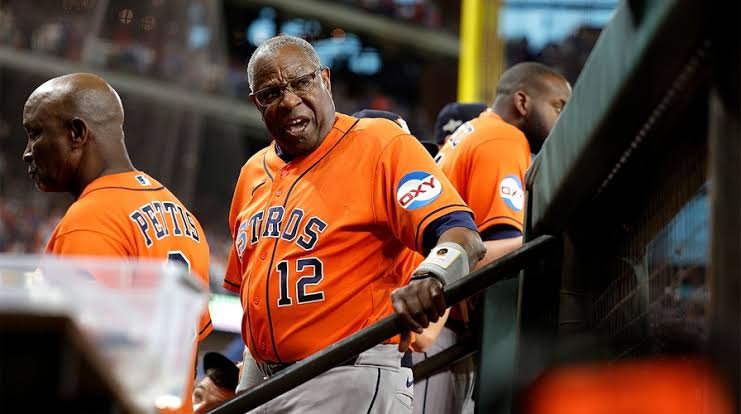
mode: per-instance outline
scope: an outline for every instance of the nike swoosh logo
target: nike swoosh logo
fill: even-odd
[[[410,380],[408,377],[406,381],[406,386],[407,388],[411,387],[414,383],[413,378],[410,382]]]

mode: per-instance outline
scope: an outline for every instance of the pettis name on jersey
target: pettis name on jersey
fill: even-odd
[[[169,201],[152,201],[135,210],[129,214],[130,219],[136,223],[147,248],[151,248],[154,243],[153,239],[160,240],[166,237],[187,237],[199,243],[200,243],[200,237],[192,216],[190,212],[176,203]]]

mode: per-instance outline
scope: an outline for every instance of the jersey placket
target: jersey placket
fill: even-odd
[[[242,288],[245,293],[243,297],[243,305],[246,310],[247,326],[251,346],[258,357],[262,358],[265,350],[264,341],[259,335],[257,337],[260,342],[256,341],[253,325],[253,314],[259,311],[260,299],[258,289],[253,289],[252,282],[252,278],[256,269],[262,269],[262,264],[267,258],[266,250],[261,243],[262,222],[258,225],[256,221],[250,225],[258,227],[255,229],[251,229],[247,236],[247,243],[252,243],[250,232],[255,232],[259,238],[251,252],[246,253],[247,257],[255,257],[259,258],[259,262],[253,263],[251,271],[247,272],[246,268],[246,264],[240,265],[240,271],[247,274],[246,280],[243,280]],[[243,215],[242,220],[250,221],[251,214],[256,212],[265,211],[265,207],[270,203],[271,199],[268,195],[265,204],[258,209]]]
[[[268,222],[271,208],[275,206],[282,206],[285,212],[288,193],[288,189],[291,185],[289,176],[292,169],[290,164],[286,164],[274,175],[271,188],[271,193],[266,203],[265,210],[267,214],[264,225],[267,232],[268,230]],[[273,323],[271,313],[270,289],[271,283],[271,277],[274,272],[275,260],[280,240],[281,225],[283,221],[283,216],[276,226],[278,236],[273,243],[273,246],[268,253],[269,257],[265,289],[265,299],[264,303],[267,313],[271,344],[276,362],[281,363],[283,362],[279,355],[276,344]],[[263,353],[267,350],[267,345],[264,338],[260,338],[260,352]]]
[[[267,319],[275,360],[273,361],[263,358],[267,362],[281,363],[294,361],[283,361],[278,353],[271,311],[273,304],[270,297],[270,287],[272,276],[277,271],[275,267],[280,258],[278,255],[281,227],[285,218],[285,213],[291,192],[296,190],[295,185],[320,162],[347,134],[357,123],[356,119],[345,132],[333,130],[318,149],[300,160],[288,163],[279,162],[282,166],[275,165],[273,161],[268,160],[267,156],[277,157],[273,150],[262,160],[265,170],[272,182],[268,196],[263,207],[265,216],[263,224],[266,233],[271,209],[277,207],[282,207],[283,217],[276,225],[277,236],[273,242],[272,249],[267,248],[267,256],[265,260],[269,260],[266,271],[264,304],[267,312]],[[264,337],[259,337],[260,344],[254,344],[260,355],[268,349]],[[260,242],[270,242],[263,237]],[[284,243],[283,247],[288,248],[289,244]],[[271,163],[274,170],[268,168]]]

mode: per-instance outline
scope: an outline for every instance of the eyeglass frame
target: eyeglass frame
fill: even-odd
[[[295,95],[300,97],[300,95],[294,91],[290,84],[295,81],[308,77],[313,75],[312,82],[316,79],[317,73],[327,68],[326,65],[318,68],[311,72],[304,75],[298,76],[280,85],[275,85],[267,86],[249,94],[250,97],[254,98],[255,103],[260,107],[264,109],[278,102],[282,99],[287,89],[289,91]],[[261,92],[273,88],[279,88],[281,92],[279,97],[273,102],[269,104],[265,105],[259,101],[259,99],[255,96]],[[311,89],[306,92],[312,91],[314,86],[313,84]]]

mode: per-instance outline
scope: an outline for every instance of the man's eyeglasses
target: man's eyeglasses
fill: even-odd
[[[312,91],[315,84],[314,81],[318,72],[324,68],[319,68],[312,72],[312,73],[295,78],[281,85],[271,86],[261,89],[251,94],[261,107],[267,107],[275,103],[281,99],[285,90],[288,90],[294,94],[300,96],[302,96]]]

